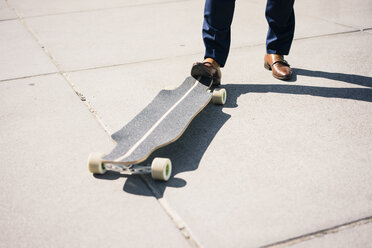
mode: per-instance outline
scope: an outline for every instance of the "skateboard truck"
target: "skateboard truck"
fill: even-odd
[[[96,174],[103,174],[107,172],[105,171],[110,171],[117,172],[121,174],[131,175],[138,174],[151,174],[153,179],[158,180],[168,181],[170,177],[172,169],[172,164],[170,159],[166,158],[160,158],[158,157],[153,160],[152,164],[143,165],[135,164],[127,164],[115,163],[111,162],[107,163],[103,160],[104,154],[98,153],[91,153],[88,159],[89,172]]]

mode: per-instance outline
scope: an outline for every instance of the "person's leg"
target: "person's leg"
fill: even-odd
[[[267,0],[265,15],[269,26],[269,29],[267,34],[266,45],[267,54],[273,54],[288,55],[290,50],[294,34],[295,26],[295,18],[293,6],[294,4],[294,0]]]
[[[204,58],[211,58],[217,61],[220,66],[223,67],[227,59],[230,47],[230,34],[231,36],[230,27],[232,22],[235,4],[235,0],[206,0],[205,5],[204,14],[203,33],[203,39],[205,47],[205,54]]]
[[[230,27],[232,22],[235,4],[235,0],[206,0],[204,11],[204,18],[202,34],[205,47],[205,54],[203,62],[194,63],[191,70],[191,74],[194,78],[205,77],[213,78],[213,84],[217,85],[220,84],[221,76],[220,67],[224,66],[227,59],[230,47]]]
[[[295,18],[293,6],[294,4],[294,0],[267,0],[265,15],[269,26],[266,42],[266,53],[264,60],[264,64],[266,69],[272,70],[272,75],[276,78],[286,80],[290,79],[292,75],[292,70],[288,62],[284,60],[284,55],[288,55],[290,50],[293,39],[295,27]]]

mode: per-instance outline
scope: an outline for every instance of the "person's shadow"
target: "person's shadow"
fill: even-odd
[[[358,85],[363,87],[354,87],[343,88],[291,85],[291,82],[277,81],[283,84],[225,84],[221,87],[227,89],[227,103],[223,106],[214,105],[210,103],[202,112],[198,114],[181,137],[177,141],[154,152],[143,164],[149,164],[154,157],[168,157],[172,160],[173,168],[171,179],[167,182],[156,181],[152,180],[150,175],[138,176],[125,176],[127,179],[123,188],[124,191],[132,194],[150,196],[154,196],[158,198],[162,198],[166,187],[183,187],[188,183],[184,180],[177,177],[177,174],[188,171],[193,171],[197,169],[204,153],[218,132],[231,116],[223,112],[223,108],[237,108],[237,100],[242,94],[257,93],[266,93],[270,92],[275,93],[303,95],[308,95],[320,97],[349,99],[360,101],[372,102],[372,77],[341,73],[333,73],[321,71],[315,71],[297,68],[293,68],[294,74],[292,81],[296,81],[298,75],[307,76],[315,78],[324,78]],[[98,178],[113,180],[124,175],[114,173],[106,173],[105,175],[95,176]],[[146,181],[146,184],[142,183],[140,178]]]
[[[352,74],[340,73],[317,71],[310,70],[298,68],[293,68],[294,72],[294,80],[296,80],[298,75],[306,76],[316,78],[322,78],[349,83],[372,88],[372,78],[370,77]]]

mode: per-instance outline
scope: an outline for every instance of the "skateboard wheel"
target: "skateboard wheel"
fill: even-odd
[[[153,179],[158,180],[168,181],[171,175],[172,169],[172,164],[170,159],[166,158],[154,158],[154,159],[151,166],[151,174]]]
[[[212,100],[213,104],[221,105],[225,104],[226,100],[227,94],[225,89],[221,88],[222,89],[215,89],[212,94]]]
[[[98,153],[91,153],[88,159],[88,164],[89,170],[91,173],[98,174],[103,174],[107,171],[106,170],[102,161],[104,154]]]

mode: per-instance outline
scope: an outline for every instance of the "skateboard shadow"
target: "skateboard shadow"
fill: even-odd
[[[184,180],[177,177],[178,173],[197,170],[202,157],[205,152],[218,132],[231,116],[222,111],[223,107],[210,103],[195,117],[183,134],[178,140],[154,152],[143,164],[149,164],[156,157],[169,157],[172,162],[172,177],[168,182],[156,181],[153,180],[150,175],[143,175],[142,177],[150,188],[157,198],[162,198],[166,187],[173,187],[178,188],[183,187],[188,183]],[[135,177],[128,177],[123,189],[126,192],[133,194],[138,194],[138,185],[134,184]]]
[[[102,175],[93,175],[97,178],[107,180],[114,180],[125,177],[126,179],[123,189],[126,192],[132,194],[146,196],[154,196],[158,198],[162,198],[166,187],[173,187],[178,188],[186,186],[187,182],[181,178],[177,178],[177,174],[184,172],[196,170],[198,168],[201,158],[218,132],[231,116],[222,111],[223,107],[209,103],[192,121],[180,138],[176,141],[152,153],[148,159],[140,164],[151,164],[151,161],[156,157],[166,157],[171,159],[172,163],[172,175],[168,182],[156,181],[152,180],[151,175],[131,175],[129,176],[109,171]],[[227,105],[233,106],[234,104],[227,102]]]
[[[349,99],[360,101],[372,102],[372,78],[370,77],[341,73],[334,73],[294,68],[295,75],[291,81],[297,81],[297,75],[307,76],[317,78],[324,78],[362,86],[370,88],[342,88],[292,85],[288,82],[278,81],[278,84],[224,84],[223,87],[227,90],[228,94],[227,103],[223,106],[219,106],[210,104],[201,112],[194,119],[181,137],[177,141],[154,152],[145,163],[150,163],[154,157],[168,157],[172,160],[173,166],[172,178],[167,182],[153,181],[149,175],[141,176],[128,176],[123,189],[127,193],[146,196],[155,196],[162,199],[166,187],[183,187],[188,183],[184,180],[176,177],[178,173],[197,170],[202,157],[205,152],[218,132],[232,116],[223,112],[223,108],[234,108],[238,107],[237,100],[241,95],[252,93],[274,93],[304,95],[309,95],[319,97]],[[115,179],[123,175],[111,173],[99,178],[110,179]],[[140,182],[142,178],[147,183]]]
[[[154,196],[161,198],[166,187],[183,187],[187,184],[185,180],[175,177],[178,173],[195,170],[198,168],[201,158],[216,135],[221,128],[231,116],[222,111],[223,106],[216,105],[209,103],[192,121],[180,138],[174,142],[153,152],[148,159],[140,164],[150,164],[155,157],[166,157],[171,159],[173,165],[171,178],[168,182],[154,181],[150,175],[133,175],[129,176],[109,171],[102,175],[93,175],[97,178],[105,180],[114,180],[125,177],[126,179],[123,189],[126,192],[133,194],[145,196]],[[198,81],[205,85],[209,86],[212,80],[203,78]]]

